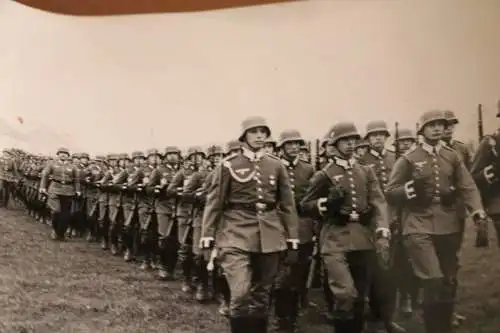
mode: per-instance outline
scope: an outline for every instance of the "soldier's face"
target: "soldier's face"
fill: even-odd
[[[148,157],[148,163],[152,165],[153,165],[157,164],[158,160],[158,156],[156,155],[151,155],[149,156]]]
[[[367,147],[360,147],[356,149],[356,152],[357,156],[361,157],[365,155],[368,149]]]
[[[213,154],[215,155],[211,155],[211,160],[212,164],[219,164],[222,158],[222,155],[220,154]]]
[[[118,164],[122,169],[125,165],[125,160],[119,160]]]
[[[335,145],[331,144],[330,145],[329,143],[325,145],[325,152],[326,156],[332,156],[334,154],[336,147]]]
[[[398,143],[398,149],[403,153],[410,149],[414,142],[414,140],[409,139],[405,139],[403,140],[399,140]]]
[[[165,156],[165,161],[170,164],[175,164],[179,162],[179,155],[175,153],[170,153]]]
[[[455,129],[455,124],[450,124],[444,128],[443,135],[443,139],[451,139],[453,136]]]
[[[81,158],[80,161],[80,163],[84,165],[88,165],[89,163],[89,159],[87,158]]]
[[[376,133],[371,133],[368,137],[369,144],[374,148],[376,149],[380,149],[384,148],[387,138],[387,137],[386,133],[382,132],[374,132]]]
[[[245,140],[249,147],[255,150],[262,149],[264,146],[265,141],[269,134],[265,127],[258,127],[247,130],[245,134]]]
[[[270,154],[274,154],[275,150],[274,145],[272,144],[265,144],[263,148],[264,152]]]
[[[338,140],[336,144],[337,149],[340,153],[346,157],[350,158],[353,154],[355,149],[356,143],[356,139],[354,138],[345,138]]]
[[[74,158],[73,157],[72,162],[75,164],[79,163],[79,158]]]
[[[109,163],[111,167],[117,167],[118,165],[118,160],[110,160]]]
[[[134,162],[128,159],[126,159],[125,161],[124,159],[124,164],[126,168],[129,168],[133,166],[134,164]]]
[[[283,150],[286,156],[288,156],[294,158],[299,154],[300,148],[300,142],[295,141],[291,141],[289,142],[285,142],[283,146]]]
[[[56,156],[62,161],[68,161],[69,159],[69,154],[64,153],[60,153]]]
[[[443,136],[445,125],[442,121],[432,121],[425,125],[423,129],[423,133],[422,133],[425,139],[429,140],[434,141],[440,140]]]

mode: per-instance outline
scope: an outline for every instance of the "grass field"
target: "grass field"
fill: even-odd
[[[157,281],[151,273],[139,271],[134,264],[127,264],[103,251],[96,245],[79,240],[57,243],[48,240],[49,227],[35,222],[19,210],[0,210],[0,314],[0,333],[51,333],[60,332],[83,333],[155,333],[228,332],[226,320],[218,315],[215,305],[199,305],[187,295],[181,293],[178,282],[165,283]],[[500,333],[500,254],[493,237],[490,249],[479,250],[472,247],[473,234],[471,230],[467,236],[462,258],[459,312],[469,318],[457,332]],[[304,319],[305,332],[318,333],[330,333],[332,329],[322,320],[317,307],[311,307]],[[418,320],[403,322],[411,332],[420,333]],[[319,292],[314,291],[311,301],[321,307],[322,301]]]

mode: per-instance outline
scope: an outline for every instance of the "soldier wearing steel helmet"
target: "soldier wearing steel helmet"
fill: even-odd
[[[104,174],[103,178],[99,182],[100,190],[103,196],[100,200],[98,221],[99,225],[99,233],[101,245],[101,249],[105,250],[109,249],[110,212],[116,209],[116,195],[111,194],[112,182],[113,178],[118,172],[118,154],[108,154],[107,159],[108,167]]]
[[[194,146],[189,148],[186,156],[184,165],[175,175],[172,181],[167,188],[167,195],[173,197],[177,197],[177,203],[176,212],[179,247],[178,254],[178,260],[182,270],[182,284],[181,288],[183,292],[189,292],[193,291],[194,287],[192,283],[193,273],[192,233],[193,213],[194,207],[188,196],[184,198],[185,188],[191,178],[200,168],[206,155],[201,147]]]
[[[404,128],[398,130],[398,136],[393,143],[395,149],[398,149],[401,154],[405,153],[415,145],[417,140],[415,133],[410,129]]]
[[[52,212],[52,226],[53,228],[51,236],[52,240],[64,240],[70,217],[71,217],[71,208],[72,200],[75,195],[80,195],[80,180],[78,171],[71,163],[69,158],[70,156],[69,150],[65,148],[59,148],[56,154],[57,160],[47,165],[42,173],[40,188],[41,193],[48,196],[47,203]]]
[[[126,164],[130,160],[127,153],[117,154],[117,165],[112,172],[112,178],[109,182],[108,191],[109,195],[108,208],[109,232],[108,236],[111,254],[115,256],[120,254],[120,236],[123,224],[123,194],[122,185],[126,182],[128,175]]]
[[[161,155],[158,150],[153,148],[148,150],[146,156],[146,162],[141,168],[141,181],[137,192],[138,204],[138,211],[137,213],[139,225],[139,233],[140,245],[143,256],[140,269],[147,270],[154,268],[154,258],[156,253],[157,241],[157,230],[156,221],[154,213],[155,202],[155,198],[148,193],[150,189],[154,187],[154,182],[151,178],[152,174],[161,160]]]
[[[269,154],[276,155],[277,155],[277,142],[272,137],[268,137],[265,141],[263,149],[263,151]]]
[[[98,154],[93,161],[92,159],[84,172],[84,183],[86,195],[86,206],[87,228],[88,231],[87,236],[87,241],[92,242],[97,241],[99,237],[99,224],[98,220],[99,212],[99,200],[101,195],[98,182],[103,178],[107,168],[105,162],[106,157]]]
[[[3,154],[2,161],[0,165],[0,189],[2,193],[2,198],[1,206],[6,207],[9,201],[10,196],[14,193],[14,187],[15,181],[18,177],[19,173],[18,170],[18,166],[16,162],[14,154],[11,150],[4,149]]]
[[[393,236],[391,240],[391,248],[393,255],[391,271],[392,276],[391,280],[392,284],[391,291],[391,305],[394,307],[399,304],[399,309],[402,314],[406,316],[411,316],[413,309],[413,303],[416,303],[418,296],[418,281],[413,272],[410,260],[405,247],[399,236],[401,224],[400,220],[401,214],[399,207],[393,207],[395,219],[391,225]],[[395,150],[401,155],[412,149],[416,142],[416,134],[410,129],[400,128],[392,144]],[[399,303],[397,300],[399,293]]]
[[[410,150],[397,161],[391,174],[389,183],[386,189],[386,195],[391,204],[399,206],[403,208],[402,231],[405,246],[411,259],[414,272],[422,282],[424,295],[423,308],[423,317],[427,333],[448,333],[452,331],[452,318],[457,285],[458,255],[461,244],[461,227],[458,221],[457,197],[462,197],[463,203],[472,217],[472,221],[482,229],[487,223],[487,217],[484,211],[478,190],[458,153],[454,150],[442,144],[441,138],[448,121],[443,112],[438,110],[424,112],[420,118],[418,132],[422,139],[420,143]]]
[[[230,321],[231,331],[235,333],[249,332],[250,326],[254,332],[268,332],[268,312],[270,292],[277,273],[282,252],[287,250],[290,263],[296,261],[298,246],[298,219],[291,184],[284,165],[277,157],[263,152],[262,148],[271,131],[263,117],[251,117],[242,121],[242,131],[239,139],[242,144],[242,154],[228,157],[214,170],[214,178],[208,191],[202,225],[201,245],[204,249],[213,247],[215,241],[219,251],[218,260],[226,277],[230,291]]]
[[[183,192],[183,200],[189,201],[193,205],[192,212],[193,225],[192,240],[192,248],[194,259],[194,274],[193,274],[196,291],[195,297],[198,302],[204,302],[212,298],[213,294],[212,286],[212,281],[209,281],[209,274],[207,270],[207,259],[204,252],[200,247],[201,227],[201,222],[206,196],[206,192],[210,184],[213,177],[213,170],[215,166],[219,164],[223,154],[223,150],[221,146],[213,145],[207,151],[207,167],[196,170],[186,183]]]
[[[367,330],[370,332],[381,332],[385,331],[392,332],[405,332],[405,330],[392,320],[393,312],[389,296],[391,287],[389,271],[380,265],[375,265],[373,273],[369,296],[370,318]],[[367,153],[357,160],[362,164],[371,167],[374,171],[383,192],[388,182],[389,176],[396,159],[395,153],[386,149],[386,144],[390,134],[386,121],[381,120],[371,121],[367,124],[364,139],[368,142],[369,146]],[[397,215],[390,213],[389,218],[394,219]]]
[[[327,271],[328,284],[335,298],[333,313],[333,325],[336,332],[362,333],[365,321],[364,317],[365,297],[370,285],[369,277],[375,260],[374,244],[383,254],[387,253],[389,234],[387,204],[374,172],[371,168],[357,163],[353,157],[356,142],[360,137],[354,123],[336,123],[331,130],[331,142],[336,148],[333,160],[312,178],[310,186],[301,203],[302,211],[321,221],[320,253]]]
[[[172,181],[179,168],[181,153],[178,147],[173,146],[169,146],[165,148],[162,161],[152,173],[150,177],[150,183],[151,187],[148,189],[156,199],[154,207],[157,219],[158,247],[157,255],[159,260],[158,267],[158,278],[161,280],[173,280],[177,258],[177,238],[175,226],[175,199],[167,195],[166,190],[168,186]]]
[[[299,237],[298,258],[297,262],[292,264],[285,261],[281,263],[279,273],[275,283],[274,296],[274,307],[276,318],[275,326],[279,331],[297,332],[299,328],[298,323],[299,311],[302,300],[306,298],[306,285],[314,246],[315,230],[315,221],[301,212],[298,208],[299,219],[299,226],[298,233]],[[299,153],[301,146],[306,144],[299,131],[292,129],[283,131],[280,135],[277,148],[280,149],[282,162],[285,166],[290,182],[290,186],[293,192],[297,208],[299,203],[305,194],[310,180],[314,173],[314,169],[312,165],[300,159]]]
[[[358,159],[362,159],[364,156],[368,151],[370,147],[370,145],[368,141],[359,139],[356,144],[355,151],[355,158]]]
[[[122,237],[122,245],[124,253],[124,260],[128,262],[132,261],[135,257],[139,244],[136,225],[138,218],[137,213],[139,201],[139,196],[144,189],[143,182],[143,176],[142,167],[145,165],[146,157],[142,151],[134,151],[131,155],[132,162],[127,164],[127,178],[126,183],[121,186],[124,193],[122,199],[122,203],[124,219],[121,237]]]

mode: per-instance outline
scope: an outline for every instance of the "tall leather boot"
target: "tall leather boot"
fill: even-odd
[[[231,333],[248,333],[253,332],[249,329],[255,329],[255,328],[248,326],[252,324],[252,323],[250,319],[246,317],[231,317],[229,321],[230,321],[230,325]]]
[[[274,296],[274,311],[273,330],[279,331],[289,331],[291,328],[291,307],[290,307],[292,300],[291,295],[291,291],[283,288],[279,288],[274,290],[273,294]]]

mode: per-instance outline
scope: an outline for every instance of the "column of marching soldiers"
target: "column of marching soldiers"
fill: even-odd
[[[421,114],[416,130],[394,128],[393,149],[387,149],[390,131],[385,121],[370,121],[362,137],[353,123],[343,122],[333,125],[315,149],[318,153],[312,158],[311,149],[298,130],[284,130],[274,142],[270,128],[263,117],[250,117],[242,122],[241,137],[228,143],[226,149],[214,145],[206,151],[192,146],[183,157],[178,147],[170,146],[161,152],[155,149],[90,158],[86,153],[72,154],[65,148],[58,149],[55,158],[35,156],[16,149],[5,150],[2,162],[2,202],[6,207],[10,196],[23,203],[31,216],[52,226],[51,239],[61,241],[68,237],[83,237],[128,262],[138,260],[142,270],[155,270],[159,279],[167,281],[181,278],[183,292],[192,293],[198,302],[219,301],[219,312],[229,318],[231,332],[240,333],[276,331],[281,332],[307,331],[298,321],[308,303],[307,294],[312,285],[319,284],[323,289],[330,323],[336,333],[407,332],[393,320],[397,312],[408,315],[418,307],[427,333],[449,333],[465,318],[454,311],[457,287],[458,256],[462,243],[465,222],[468,217],[477,227],[477,246],[487,246],[487,211],[494,221],[499,221],[497,148],[498,132],[483,139],[474,158],[465,145],[452,137],[458,120],[452,111],[434,110]]]

